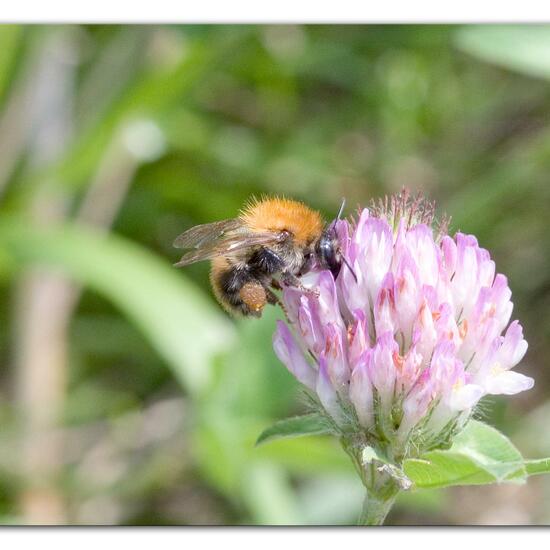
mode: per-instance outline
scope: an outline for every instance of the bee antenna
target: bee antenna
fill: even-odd
[[[345,197],[344,199],[343,197],[341,205],[336,218],[331,222],[330,229],[334,234],[335,232],[336,222],[341,219],[346,202],[346,201]]]
[[[358,279],[355,272],[350,264],[343,254],[341,257],[343,262],[350,271],[354,278],[356,283],[358,283]]]
[[[345,197],[341,199],[343,200],[342,201],[336,220],[340,220],[343,213],[345,207],[346,201]]]

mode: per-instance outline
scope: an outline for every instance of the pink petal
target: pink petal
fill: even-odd
[[[342,393],[343,388],[347,388],[349,382],[350,374],[341,331],[338,327],[330,322],[325,328],[324,332],[325,336],[325,349],[320,357],[326,360],[327,369],[332,385],[340,393]]]
[[[507,370],[518,364],[524,356],[527,350],[528,346],[527,342],[523,338],[523,331],[521,326],[517,320],[512,322],[508,328],[501,346],[498,351],[498,359],[503,369]]]
[[[368,364],[369,376],[380,395],[382,406],[385,412],[389,412],[394,392],[396,376],[396,368],[394,362],[394,355],[398,353],[398,347],[391,332],[387,332],[379,337],[375,347],[370,355]]]
[[[534,385],[534,380],[531,378],[519,373],[512,371],[504,371],[486,378],[485,385],[485,391],[489,394],[497,395],[502,394],[507,395],[511,395],[531,389]]]
[[[447,402],[450,408],[456,411],[460,411],[472,408],[485,393],[484,388],[475,384],[466,384],[452,391]]]
[[[367,365],[368,357],[364,357],[364,362],[356,367],[353,372],[351,378],[349,392],[350,399],[356,411],[360,424],[366,428],[373,426],[374,422],[373,409],[373,400],[372,385],[368,373]]]
[[[286,324],[281,321],[277,321],[277,329],[274,335],[273,341],[274,351],[278,357],[292,374],[302,383],[311,389],[315,389],[317,380],[317,373],[306,360],[303,352],[297,344],[292,334]]]
[[[315,389],[321,403],[326,411],[334,418],[338,421],[342,419],[342,414],[340,406],[339,406],[337,394],[332,384],[328,373],[326,361],[322,358],[320,358],[319,365],[319,372]]]

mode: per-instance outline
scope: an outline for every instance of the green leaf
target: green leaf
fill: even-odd
[[[333,432],[325,419],[320,415],[316,413],[312,413],[306,415],[293,417],[280,421],[263,431],[256,441],[256,445],[276,439],[312,435],[329,434]]]
[[[404,470],[408,478],[412,480],[415,486],[419,488],[438,488],[456,485],[483,484],[496,482],[496,478],[478,466],[474,461],[463,455],[446,451],[434,451],[424,455],[422,459],[409,459],[404,462]]]
[[[500,481],[505,479],[516,473],[518,469],[523,470],[521,475],[526,475],[523,466],[523,457],[519,451],[506,436],[494,428],[482,422],[471,420],[464,431],[457,436],[451,449],[470,457],[492,474]]]
[[[418,459],[409,459],[404,461],[404,471],[417,487],[428,487],[432,488],[456,485],[484,484],[505,481],[523,481],[526,475],[521,454],[506,437],[495,429],[480,422],[471,421],[462,433],[458,435],[452,447],[447,451],[436,451],[428,452]]]
[[[546,473],[550,473],[550,458],[542,458],[544,459],[539,459],[525,460],[524,464],[528,475],[534,475]]]
[[[164,358],[182,384],[191,392],[203,390],[210,380],[212,358],[228,348],[234,335],[230,322],[182,273],[173,268],[169,259],[158,259],[150,252],[118,236],[98,234],[91,230],[69,224],[53,229],[37,228],[18,220],[5,218],[0,224],[0,246],[22,265],[58,267],[62,273],[102,294],[120,308],[123,313],[139,327],[159,354]]]
[[[456,42],[459,48],[485,61],[532,76],[546,79],[550,79],[550,25],[527,25],[523,26],[503,25],[482,25],[473,27],[465,27],[459,30],[456,35]]]

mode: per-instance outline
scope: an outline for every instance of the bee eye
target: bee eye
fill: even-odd
[[[336,278],[340,270],[341,264],[337,244],[333,237],[327,232],[322,236],[317,245],[317,251],[321,266],[330,270],[335,278]]]

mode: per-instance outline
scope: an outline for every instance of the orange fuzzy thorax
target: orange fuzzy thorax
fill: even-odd
[[[311,209],[301,202],[282,198],[267,198],[250,202],[240,214],[240,218],[249,229],[260,232],[265,231],[289,231],[294,237],[296,243],[302,245],[309,244],[319,237],[323,228],[323,222],[319,213]]]

